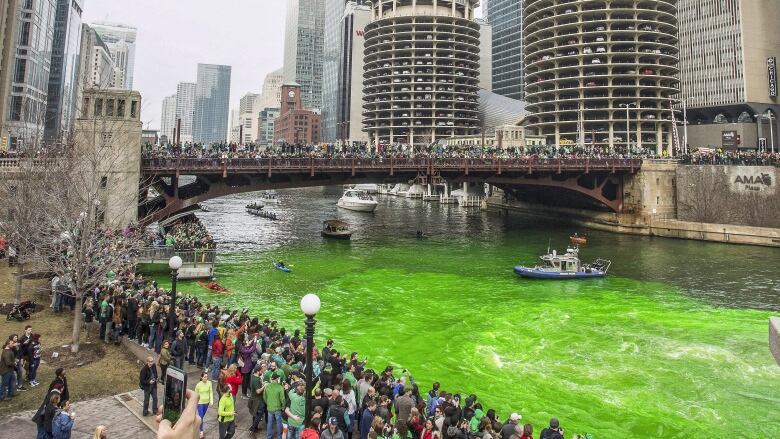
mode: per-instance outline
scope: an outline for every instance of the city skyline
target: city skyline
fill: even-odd
[[[258,3],[251,0],[234,0],[232,9],[243,13],[232,16],[230,27],[214,19],[214,3],[207,0],[190,0],[185,10],[172,1],[136,0],[108,0],[100,2],[89,2],[84,6],[83,23],[116,22],[134,26],[138,30],[134,79],[134,89],[140,91],[144,99],[141,114],[144,128],[159,129],[163,99],[174,92],[179,82],[195,82],[198,62],[233,66],[230,102],[230,108],[235,108],[243,95],[249,92],[260,92],[264,77],[283,65],[286,6],[286,0],[274,0]],[[246,48],[257,41],[256,50]],[[474,13],[478,17],[482,16],[481,7]],[[221,38],[211,38],[215,34],[220,34]],[[153,16],[147,13],[155,10]]]

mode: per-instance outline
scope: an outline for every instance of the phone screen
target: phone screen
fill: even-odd
[[[185,373],[180,369],[169,366],[166,373],[166,378],[164,399],[163,412],[163,418],[168,420],[174,425],[179,418],[184,408],[185,399],[187,384],[187,378]]]

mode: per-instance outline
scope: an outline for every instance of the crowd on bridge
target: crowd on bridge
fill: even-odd
[[[696,165],[734,165],[757,166],[780,166],[780,152],[765,152],[759,153],[755,151],[727,151],[721,150],[703,149],[691,154],[688,154],[678,157],[681,163]]]
[[[87,325],[96,326],[101,341],[118,343],[124,337],[148,349],[149,357],[139,373],[139,385],[144,392],[143,415],[150,416],[158,411],[158,383],[164,385],[167,367],[197,367],[203,371],[189,398],[197,398],[197,416],[193,409],[190,418],[184,415],[177,430],[197,432],[198,418],[212,417],[218,419],[220,439],[230,439],[235,431],[239,398],[246,403],[244,427],[255,433],[265,427],[267,439],[531,439],[535,429],[518,413],[511,413],[504,423],[496,411],[490,408],[484,398],[460,389],[443,389],[437,382],[424,389],[407,370],[389,365],[374,369],[356,353],[337,349],[333,340],[313,349],[313,415],[311,421],[304,425],[304,399],[305,343],[300,330],[288,331],[271,318],[252,317],[247,310],[232,310],[185,296],[176,302],[172,327],[167,319],[172,302],[169,292],[129,270],[86,293],[80,307]],[[72,430],[75,420],[70,407],[65,369],[59,369],[34,419],[43,438],[65,439],[70,435],[52,433],[60,429]],[[5,344],[0,369],[8,396],[15,394],[22,379],[25,359],[41,358],[32,329],[28,327],[23,337],[11,336]],[[555,417],[541,430],[541,439],[563,439],[563,429]],[[31,386],[36,386],[34,368],[28,368],[27,379]]]

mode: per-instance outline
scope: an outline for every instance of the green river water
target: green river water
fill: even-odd
[[[317,339],[333,338],[340,351],[357,351],[369,358],[369,367],[382,368],[389,363],[410,369],[424,393],[436,379],[444,390],[476,394],[485,407],[497,408],[502,419],[517,411],[538,430],[556,415],[568,434],[591,432],[598,438],[780,437],[780,372],[767,347],[767,318],[780,307],[779,250],[589,232],[591,243],[582,252],[583,261],[601,257],[614,261],[607,279],[563,282],[521,280],[511,270],[520,262],[533,265],[549,244],[563,251],[572,227],[403,199],[383,199],[375,215],[336,210],[337,188],[282,191],[282,203],[273,209],[285,220],[272,222],[244,214],[243,207],[252,195],[228,197],[207,203],[212,212],[198,214],[220,243],[219,282],[232,291],[226,295],[213,294],[192,282],[180,282],[180,291],[229,306],[250,308],[256,316],[276,319],[289,329],[303,326],[298,301],[307,292],[317,293],[323,301],[317,324]],[[322,220],[338,216],[357,228],[352,242],[325,241],[318,235]],[[281,259],[294,267],[291,275],[275,270],[271,263]],[[422,228],[432,238],[417,241],[415,231]],[[156,275],[162,286],[171,284],[165,275]]]

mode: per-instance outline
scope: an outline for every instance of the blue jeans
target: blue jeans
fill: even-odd
[[[29,366],[28,375],[28,382],[33,381],[34,381],[37,375],[37,370],[40,364],[40,359],[33,359]]]
[[[217,358],[212,358],[212,379],[214,380],[218,380],[219,378],[221,362],[222,362],[222,358],[220,357],[215,357]]]
[[[150,324],[150,333],[149,337],[148,342],[149,347],[152,348],[155,346],[155,342],[157,334],[157,326],[156,324],[152,324],[151,326]]]
[[[276,426],[276,435],[278,439],[281,439],[282,435],[282,413],[279,409],[278,411],[268,412],[267,429],[267,439],[273,439],[273,434],[274,426]]]
[[[0,383],[0,400],[3,400],[16,394],[16,372],[12,370],[2,375]]]
[[[42,419],[38,425],[37,423],[37,432],[36,439],[50,439],[50,437],[45,431],[44,424],[43,426],[43,421]]]
[[[287,439],[300,439],[301,433],[302,433],[304,429],[304,425],[298,426],[296,427],[289,424],[289,421],[288,423],[288,434]]]

